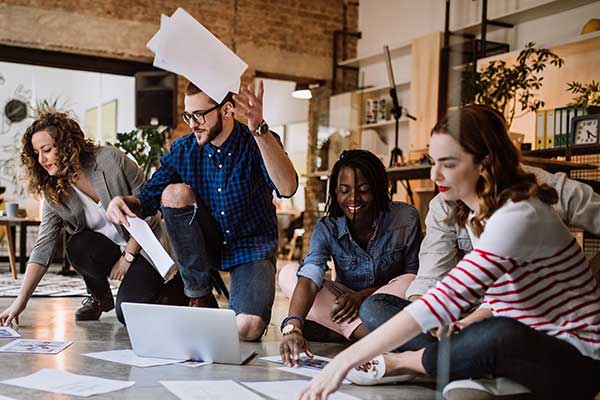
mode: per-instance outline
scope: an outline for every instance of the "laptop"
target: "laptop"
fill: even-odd
[[[227,309],[200,308],[136,303],[125,303],[121,305],[132,348],[135,354],[141,357],[148,357],[185,360],[206,361],[217,363],[242,365],[249,361],[256,353],[242,357],[234,311]]]

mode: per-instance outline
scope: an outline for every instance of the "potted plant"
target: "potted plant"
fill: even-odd
[[[515,63],[510,65],[504,60],[495,60],[486,65],[481,71],[475,71],[463,81],[463,86],[461,94],[461,101],[463,105],[475,103],[488,105],[502,112],[507,122],[507,126],[510,127],[519,105],[522,112],[536,111],[545,105],[545,102],[537,98],[537,92],[542,86],[543,77],[539,75],[549,64],[558,68],[562,67],[564,60],[548,49],[535,48],[535,43],[529,42],[519,54]]]
[[[169,127],[163,126],[152,126],[134,130],[127,132],[117,132],[117,141],[113,145],[132,157],[143,170],[146,178],[149,178],[153,168],[158,166],[160,158],[166,151],[165,145],[166,139],[170,137],[171,132]]]
[[[600,82],[593,81],[590,83],[586,84],[575,81],[569,82],[567,84],[567,91],[571,92],[574,95],[573,102],[568,105],[571,106],[581,108],[588,114],[596,114],[600,113]]]

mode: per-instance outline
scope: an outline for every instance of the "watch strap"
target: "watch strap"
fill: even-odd
[[[280,331],[283,331],[283,328],[287,325],[290,320],[295,319],[299,321],[301,325],[301,328],[304,328],[305,321],[304,318],[298,315],[291,315],[284,318],[284,319],[281,324],[280,329]]]
[[[133,254],[128,252],[125,250],[123,250],[122,255],[126,262],[131,263],[135,260],[136,256],[136,255]]]

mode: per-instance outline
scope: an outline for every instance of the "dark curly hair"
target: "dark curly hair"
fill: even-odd
[[[466,204],[461,201],[451,202],[451,212],[446,222],[464,227],[468,224],[478,237],[484,230],[485,221],[508,200],[515,202],[525,200],[531,197],[536,197],[546,204],[555,204],[558,200],[558,195],[555,189],[545,184],[538,184],[535,175],[524,171],[521,165],[520,152],[513,144],[508,135],[505,120],[501,113],[485,105],[473,104],[452,111],[432,129],[431,134],[448,134],[458,141],[462,148],[473,157],[474,162],[482,166],[481,176],[476,184],[476,193],[479,200],[480,211],[470,221],[466,221],[471,211]]]
[[[22,138],[23,149],[21,153],[21,161],[25,169],[26,178],[28,182],[29,191],[36,196],[43,195],[46,200],[54,204],[58,203],[66,198],[68,188],[77,178],[78,174],[92,164],[98,147],[90,139],[86,138],[79,124],[65,113],[50,112],[41,114],[27,129]],[[32,138],[34,133],[46,130],[54,141],[57,152],[57,159],[56,164],[58,171],[55,176],[50,176],[38,161],[38,156],[33,149]]]
[[[326,215],[330,217],[339,217],[344,215],[342,210],[337,201],[336,192],[339,174],[342,168],[347,167],[361,171],[371,188],[374,198],[374,208],[376,215],[385,211],[389,211],[391,199],[389,181],[385,167],[379,158],[371,152],[364,150],[346,150],[341,154],[339,159],[333,166],[329,183],[329,193],[326,210]]]

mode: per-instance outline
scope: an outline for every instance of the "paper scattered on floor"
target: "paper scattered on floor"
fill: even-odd
[[[17,353],[47,354],[57,354],[72,344],[72,341],[48,341],[24,339],[17,339],[1,347],[0,348],[0,352]]]
[[[87,397],[92,395],[106,393],[126,388],[135,384],[135,382],[114,380],[82,375],[79,375],[52,369],[43,369],[33,374],[19,378],[6,380],[2,381],[1,383],[25,388],[41,390],[56,393]]]
[[[16,399],[0,395],[0,400],[16,400]]]
[[[7,338],[12,338],[21,337],[21,336],[17,331],[10,327],[6,326],[0,326],[0,339]]]
[[[137,367],[147,367],[174,364],[183,362],[187,360],[165,359],[161,358],[139,357],[130,349],[125,349],[121,350],[117,350],[82,354],[82,355],[90,357]]]
[[[255,382],[241,382],[242,384],[275,400],[295,400],[298,394],[309,382],[305,380],[289,380],[285,381],[277,381]],[[356,400],[359,398],[339,392],[334,393],[329,395],[328,400]]]
[[[124,226],[134,238],[139,243],[143,250],[147,253],[155,267],[164,279],[165,278],[170,269],[174,264],[174,262],[156,237],[147,223],[143,220],[139,218],[135,218],[127,217],[130,226]]]
[[[193,83],[215,101],[219,104],[230,91],[237,93],[240,86],[241,76],[249,66],[207,29],[182,8],[178,8],[170,17],[162,15],[160,29],[147,44],[148,48],[155,53],[154,65],[158,67],[184,76]],[[202,58],[202,62],[198,62],[199,53]]]
[[[181,400],[238,400],[242,399],[247,400],[264,400],[260,396],[254,393],[232,380],[208,380],[206,381],[160,381],[160,383]]]
[[[192,368],[195,368],[203,366],[212,364],[212,362],[199,361],[195,361],[189,360],[190,361],[186,361],[178,363],[177,365],[180,365]]]
[[[309,360],[307,355],[300,356],[302,361],[303,359],[305,365],[296,368],[294,367],[282,367],[276,368],[279,370],[303,376],[310,377],[315,377],[324,366],[321,362],[327,362],[331,361],[331,358],[324,357],[316,355],[313,356],[312,360]],[[280,354],[275,356],[269,356],[259,358],[265,361],[276,363],[281,365],[283,363]],[[345,379],[342,383],[345,384],[351,384],[351,382]]]

